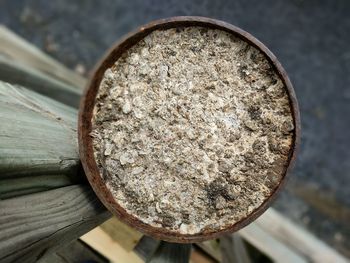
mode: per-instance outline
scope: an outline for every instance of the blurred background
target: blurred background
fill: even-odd
[[[180,15],[197,15],[221,19],[248,31],[265,44],[278,58],[288,73],[296,92],[301,112],[302,128],[302,143],[295,169],[285,189],[277,199],[273,206],[279,211],[308,230],[345,255],[350,257],[350,135],[350,1],[342,0],[294,0],[282,1],[276,0],[258,1],[236,0],[197,1],[173,0],[166,1],[136,0],[121,1],[117,0],[74,0],[47,1],[43,0],[0,0],[0,22],[16,33],[46,52],[72,69],[86,76],[108,48],[123,35],[141,25],[155,19]]]

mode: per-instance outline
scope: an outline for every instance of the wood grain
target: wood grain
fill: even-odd
[[[51,77],[34,68],[19,63],[2,56],[0,56],[0,80],[14,84],[25,86],[27,88],[49,97],[65,104],[73,107],[78,108],[81,94],[83,93],[81,89]]]
[[[0,262],[35,262],[46,257],[57,249],[68,244],[72,241],[101,223],[111,216],[97,198],[90,187],[86,185],[71,185],[86,183],[85,176],[82,171],[79,160],[76,129],[77,114],[76,110],[59,102],[60,101],[73,106],[77,106],[81,92],[78,87],[83,86],[85,81],[74,73],[63,68],[34,47],[4,28],[0,26],[0,54],[8,56],[0,56],[0,78],[9,82],[25,85],[29,88],[54,99],[41,95],[25,88],[0,81],[0,200]],[[49,76],[44,73],[57,77],[61,76],[60,81]]]
[[[125,224],[115,217],[113,217],[107,221],[100,226],[100,228],[110,236],[114,241],[119,243],[126,251],[132,251],[137,244],[140,240],[142,238],[143,234]]]
[[[38,261],[37,263],[81,263],[86,262],[86,263],[90,262],[99,263],[109,263],[109,261],[83,242],[81,240],[77,240],[72,242],[68,245],[60,249],[54,253],[46,256]]]
[[[297,225],[287,218],[275,210],[269,209],[266,213],[254,222],[255,228],[259,228],[270,236],[275,237],[278,241],[302,256],[309,262],[314,262],[333,263],[331,262],[344,263],[348,262],[350,261],[335,250],[303,228]],[[255,233],[251,233],[253,239],[256,236]]]
[[[219,262],[210,257],[198,248],[192,247],[192,251],[190,257],[190,263],[216,263]]]
[[[128,262],[137,263],[141,263],[144,261],[139,257],[132,251],[126,251],[120,244],[115,241],[104,231],[99,227],[98,227],[93,230],[87,233],[83,236],[80,239],[87,244],[95,249],[95,250],[108,259],[113,263],[124,263]]]
[[[245,245],[243,241],[239,235],[237,234],[233,234],[229,235],[226,235],[220,238],[220,247],[221,251],[222,259],[221,263],[233,263],[231,262],[240,263],[252,263],[249,254]]]
[[[0,81],[0,172],[0,199],[61,187],[82,181],[84,178],[78,175],[78,171],[80,164],[79,156],[77,150],[76,119],[76,110],[63,104],[21,87],[2,82]]]
[[[21,37],[15,34],[0,24],[0,53],[1,53],[20,63],[29,67],[35,68],[51,76],[52,77],[63,81],[79,88],[83,88],[85,86],[86,80],[82,77],[67,68],[63,65],[47,55]]]
[[[152,255],[145,261],[148,263],[185,263],[189,262],[192,248],[192,244],[188,244],[170,243],[165,241],[161,241],[156,249]]]
[[[253,223],[248,226],[242,229],[238,232],[245,240],[261,251],[265,254],[275,262],[292,263],[304,263],[308,262],[305,257],[299,254],[291,248],[281,242],[273,236],[259,227],[254,223]]]
[[[50,253],[59,247],[75,239],[110,217],[110,213],[106,211],[104,207],[97,198],[89,186],[76,185],[24,196],[0,201],[0,262],[35,262],[45,255]]]
[[[220,249],[220,245],[217,239],[212,239],[214,240],[211,240],[199,243],[196,243],[196,247],[197,246],[204,251],[213,258],[219,262],[223,261],[222,260],[221,252]]]

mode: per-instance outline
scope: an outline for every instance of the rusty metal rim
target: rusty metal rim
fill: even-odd
[[[79,113],[78,129],[79,151],[82,164],[90,184],[101,201],[111,212],[124,222],[142,232],[155,238],[171,242],[184,243],[198,242],[215,238],[223,234],[237,231],[252,222],[268,208],[282,187],[286,180],[287,176],[290,172],[295,161],[300,142],[300,120],[298,104],[294,90],[287,74],[277,59],[270,50],[253,36],[239,28],[225,22],[204,17],[188,16],[180,16],[154,21],[125,36],[110,49],[100,63],[98,63],[87,86],[81,101]],[[198,26],[226,31],[240,38],[263,52],[274,67],[277,72],[284,83],[288,93],[295,126],[292,146],[289,154],[288,165],[285,169],[283,178],[270,196],[265,200],[263,204],[245,218],[226,228],[218,231],[206,231],[192,235],[186,235],[170,231],[160,227],[154,227],[144,223],[134,216],[127,213],[115,200],[99,173],[93,152],[92,139],[89,135],[91,131],[91,120],[95,99],[99,86],[101,80],[106,69],[112,66],[117,59],[128,49],[153,31],[159,29],[166,29],[180,27],[188,27],[191,26]]]

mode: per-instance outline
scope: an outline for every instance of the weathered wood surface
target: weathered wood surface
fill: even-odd
[[[220,248],[220,244],[218,240],[216,239],[212,240],[211,240],[199,243],[196,243],[196,247],[197,246],[204,251],[213,258],[217,261],[220,262],[222,261],[222,256]]]
[[[86,80],[81,76],[70,70],[63,65],[47,55],[33,45],[30,44],[25,40],[8,29],[2,25],[0,25],[0,53],[1,53],[18,62],[23,65],[26,65],[31,68],[35,68],[53,77],[53,78],[61,80],[72,85],[76,87],[81,88],[85,86]]]
[[[111,216],[100,202],[88,185],[81,185],[86,181],[81,169],[78,152],[76,128],[76,110],[63,104],[21,87],[2,82],[0,82],[0,192],[0,220],[0,262],[35,262],[42,257],[77,238],[101,223]]]
[[[222,258],[222,263],[253,263],[250,258],[248,252],[244,243],[240,236],[237,234],[226,235],[220,238],[220,246]]]
[[[38,258],[49,254],[61,246],[70,242],[106,220],[110,215],[96,197],[89,186],[68,186],[73,184],[85,182],[85,177],[82,173],[78,152],[76,128],[77,124],[77,111],[57,101],[77,107],[82,89],[85,84],[85,80],[73,72],[67,69],[22,39],[3,27],[0,27],[0,80],[25,85],[34,92],[18,86],[0,82],[0,156],[0,199],[8,199],[0,201],[0,262],[36,262]],[[12,221],[11,228],[6,224],[7,220]],[[69,196],[78,201],[69,202]],[[37,92],[52,98],[52,99],[39,95]]]
[[[0,80],[14,84],[25,86],[27,88],[49,97],[65,104],[73,107],[78,108],[79,103],[82,90],[76,87],[48,76],[40,71],[34,68],[32,68],[9,59],[3,56],[0,56]]]
[[[134,252],[138,255],[144,260],[145,260],[155,251],[158,246],[160,241],[148,236],[143,236],[134,249]]]
[[[344,263],[349,262],[349,260],[305,229],[291,221],[273,208],[269,208],[266,212],[255,221],[249,225],[237,232],[245,241],[249,243],[276,262],[323,262],[328,263],[335,262]],[[223,256],[218,243],[214,240],[196,244],[207,253],[220,262]]]
[[[0,81],[0,172],[0,199],[66,186],[80,181],[84,178],[78,177],[78,171],[80,163],[78,152],[76,128],[77,114],[76,110],[24,88],[8,84]]]
[[[46,256],[41,259],[36,263],[82,263],[86,262],[86,263],[90,262],[99,263],[110,263],[109,261],[90,247],[80,240],[77,240],[72,242],[68,245],[60,249],[54,253]]]
[[[182,244],[170,243],[163,241],[161,241],[156,249],[149,259],[146,260],[147,263],[185,263],[189,262],[192,246],[191,244]]]
[[[254,223],[253,223],[248,226],[242,229],[238,232],[242,237],[245,240],[261,251],[265,254],[275,262],[277,263],[281,262],[286,263],[304,263],[308,262],[304,256],[299,254],[291,248],[286,245],[267,232],[263,230]]]
[[[192,247],[192,251],[189,263],[217,263],[217,261],[210,257],[197,247]]]
[[[109,260],[114,263],[125,263],[123,262],[141,263],[144,261],[132,251],[126,251],[119,243],[115,241],[104,231],[99,226],[91,231],[82,236],[80,239],[87,244],[92,247],[101,254]]]
[[[115,217],[113,217],[101,225],[100,226],[101,229],[109,235],[112,239],[118,243],[127,251],[132,251],[136,245],[137,245],[141,238],[142,238],[143,234],[135,230],[129,226],[119,220]]]
[[[316,262],[331,263],[335,262],[340,263],[345,263],[350,261],[346,258],[306,230],[296,224],[273,209],[268,209],[264,214],[255,221],[253,226],[255,226],[276,239],[283,244],[305,258],[307,262]],[[254,236],[254,229],[250,229],[252,232],[252,239]],[[267,242],[265,239],[261,241]],[[287,262],[282,260],[281,262]],[[246,227],[249,229],[250,226]]]
[[[40,193],[28,195],[16,198],[4,200],[0,201],[0,262],[35,262],[46,255],[51,253],[61,246],[66,245],[105,220],[110,216],[93,192],[89,186],[74,185]]]

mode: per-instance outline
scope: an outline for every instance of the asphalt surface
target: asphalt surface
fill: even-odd
[[[277,0],[259,1],[231,0],[201,1],[171,0],[167,1],[133,0],[125,1],[107,0],[103,1],[83,0],[70,1],[66,0],[55,1],[37,0],[0,0],[0,22],[39,47],[68,66],[81,72],[88,72],[108,48],[123,35],[143,24],[155,19],[180,15],[195,15],[206,16],[227,21],[251,33],[266,45],[278,58],[288,73],[297,94],[302,118],[302,145],[293,175],[287,186],[274,205],[277,209],[304,226],[337,249],[350,256],[350,190],[350,138],[349,134],[350,122],[350,1],[300,0],[281,1]]]

